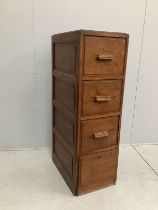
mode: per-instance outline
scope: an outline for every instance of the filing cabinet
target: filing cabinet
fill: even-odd
[[[53,123],[52,158],[54,163],[74,195],[80,195],[101,188],[115,184],[117,177],[117,173],[121,119],[126,66],[129,35],[124,33],[104,32],[81,30],[52,35],[52,72],[53,86],[52,90],[53,94],[53,104],[52,108],[53,112]]]

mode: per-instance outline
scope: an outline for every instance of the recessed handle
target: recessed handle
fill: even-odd
[[[102,131],[104,132],[98,132],[93,134],[93,136],[95,139],[99,139],[104,137],[108,137],[109,135],[110,134],[106,131]]]
[[[98,54],[96,57],[97,60],[104,61],[110,61],[114,59],[114,56],[112,55]]]
[[[94,98],[95,102],[107,102],[111,101],[111,98],[108,96],[95,96]]]

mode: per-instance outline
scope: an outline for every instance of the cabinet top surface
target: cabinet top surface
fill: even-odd
[[[118,37],[123,37],[127,38],[130,36],[126,33],[118,32],[113,32],[101,31],[89,30],[79,29],[81,30],[77,30],[65,32],[52,35],[52,37],[54,37],[66,34],[75,34],[86,35],[99,36],[103,36],[107,37],[105,36],[109,37],[107,36]]]

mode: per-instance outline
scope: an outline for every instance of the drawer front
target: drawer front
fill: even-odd
[[[112,146],[117,145],[117,141],[119,121],[119,117],[107,117],[109,118],[104,118],[86,121],[82,122],[81,127],[82,134],[81,145],[81,153],[87,153],[93,152],[96,150]]]
[[[82,104],[83,115],[96,114],[106,113],[111,112],[119,112],[120,110],[121,102],[122,82],[121,80],[106,80],[108,81],[90,82],[84,82],[83,85],[83,106]]]
[[[121,38],[101,37],[85,36],[85,49],[84,70],[84,74],[91,75],[119,75],[123,74],[124,68],[125,49],[126,47],[126,40],[125,38]]]
[[[93,155],[87,156],[80,158],[80,166],[79,185],[80,191],[84,190],[87,191],[87,189],[92,190],[96,188],[98,188],[105,185],[111,184],[115,182],[117,166],[117,164],[118,150],[116,149],[108,151],[101,153],[100,153]]]

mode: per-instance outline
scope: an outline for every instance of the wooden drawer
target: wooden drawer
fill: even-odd
[[[116,149],[112,150],[111,150],[93,155],[85,156],[80,158],[80,163],[79,161],[80,166],[79,181],[79,192],[78,192],[80,195],[80,192],[84,193],[84,191],[89,191],[108,185],[114,184],[116,176],[117,164],[117,160],[118,150]]]
[[[106,80],[108,81],[84,82],[83,85],[83,102],[82,107],[83,115],[96,114],[106,113],[111,112],[118,112],[120,111],[121,103],[122,82],[121,80],[120,80]]]
[[[82,130],[81,139],[81,153],[88,153],[93,152],[96,150],[97,150],[112,146],[117,145],[118,139],[118,134],[119,118],[117,115],[116,117],[112,117],[97,119],[93,120],[83,121],[81,124],[81,132]]]
[[[103,37],[88,36],[85,36],[85,48],[84,69],[84,74],[87,75],[120,75],[124,73],[124,64],[126,44],[126,39],[124,38]]]

